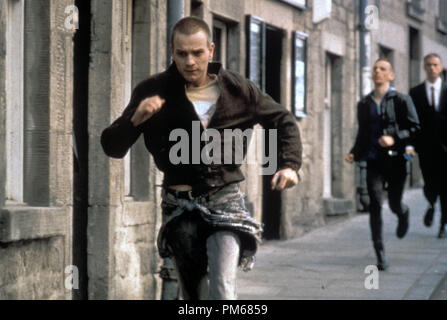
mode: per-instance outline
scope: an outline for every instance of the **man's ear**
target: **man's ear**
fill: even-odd
[[[212,61],[214,53],[215,46],[214,42],[211,42],[210,46],[209,47],[210,54],[209,55],[209,61]]]
[[[390,81],[394,81],[395,79],[395,73],[392,71],[390,74]]]

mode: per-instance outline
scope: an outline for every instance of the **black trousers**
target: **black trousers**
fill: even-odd
[[[367,162],[367,187],[370,200],[370,206],[369,210],[370,218],[370,225],[372,240],[376,249],[383,249],[382,222],[382,217],[381,213],[385,183],[387,187],[389,206],[392,212],[398,216],[402,215],[408,211],[408,207],[402,203],[403,193],[407,174],[405,158],[401,155],[390,157],[385,155],[379,159]]]
[[[424,194],[428,202],[433,206],[439,197],[441,205],[441,225],[447,225],[447,153],[440,151],[436,152],[431,150],[429,151],[420,151],[419,156],[420,167],[424,181],[424,189],[423,187]]]

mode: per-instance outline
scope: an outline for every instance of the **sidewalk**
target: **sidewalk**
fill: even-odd
[[[422,221],[427,206],[420,189],[405,191],[404,202],[411,207],[409,231],[404,239],[398,239],[395,234],[398,219],[390,211],[386,201],[382,214],[384,225],[384,235],[385,247],[390,266],[388,270],[379,273],[379,289],[365,289],[365,279],[370,275],[365,272],[365,267],[377,263],[370,238],[369,221],[368,214],[357,215],[344,222],[318,229],[297,239],[285,241],[269,241],[260,246],[254,269],[247,273],[240,271],[238,275],[238,295],[240,300],[251,299],[255,300],[326,299],[354,299],[358,300],[375,299],[429,299],[447,272],[447,239],[437,239],[440,215],[438,202],[432,228],[426,228]]]

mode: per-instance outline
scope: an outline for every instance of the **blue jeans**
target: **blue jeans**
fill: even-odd
[[[387,190],[389,205],[392,212],[398,216],[405,214],[409,209],[402,201],[407,173],[406,168],[406,160],[402,157],[388,157],[374,161],[368,161],[367,168],[367,187],[370,198],[370,209],[369,207],[371,235],[374,245],[383,248],[382,227],[382,215],[381,217],[384,187],[384,183],[387,183]]]
[[[251,269],[257,248],[257,244],[260,240],[262,229],[261,224],[251,217],[245,206],[244,199],[238,184],[231,184],[205,196],[189,200],[185,199],[180,199],[173,195],[164,191],[162,194],[163,224],[158,237],[158,246],[161,257],[172,257],[176,270],[184,299],[192,300],[205,299],[236,299],[236,277],[238,265],[246,271]]]
[[[238,235],[230,231],[217,231],[209,235],[206,239],[201,235],[195,232],[201,229],[195,222],[191,223],[180,223],[175,233],[170,233],[168,242],[170,247],[172,241],[173,261],[176,271],[183,299],[188,300],[233,300],[237,299],[236,286],[236,281],[240,250],[240,241]],[[189,235],[186,241],[184,234]]]

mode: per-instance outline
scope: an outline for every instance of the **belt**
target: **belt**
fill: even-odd
[[[167,193],[175,196],[176,197],[181,199],[192,200],[201,196],[209,196],[217,192],[223,188],[225,186],[221,186],[213,188],[209,189],[205,189],[205,191],[203,188],[195,189],[187,191],[182,191],[174,190],[169,188],[165,188],[166,192]]]

